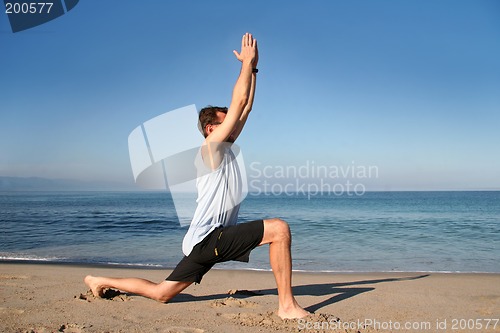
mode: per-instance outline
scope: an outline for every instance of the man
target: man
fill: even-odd
[[[278,315],[282,318],[301,318],[309,315],[296,301],[292,293],[291,282],[292,267],[291,258],[291,234],[287,223],[280,219],[268,219],[236,224],[241,193],[241,179],[231,144],[239,136],[252,108],[256,83],[258,56],[257,42],[250,33],[243,35],[240,53],[233,51],[237,59],[242,63],[240,74],[233,90],[231,103],[229,108],[208,107],[200,110],[199,123],[205,139],[195,163],[199,172],[197,181],[198,195],[198,205],[189,229],[183,241],[183,251],[185,256],[166,280],[160,283],[155,283],[141,278],[111,278],[87,276],[85,282],[97,297],[102,297],[104,288],[113,288],[151,298],[166,303],[194,282],[200,283],[203,276],[217,263],[231,260],[248,261],[250,251],[258,246],[269,244],[270,263],[276,280],[279,300]]]

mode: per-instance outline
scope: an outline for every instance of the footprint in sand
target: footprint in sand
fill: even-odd
[[[221,317],[232,321],[244,326],[263,327],[268,329],[291,332],[303,332],[299,329],[298,320],[296,319],[282,319],[274,312],[268,312],[266,313],[223,313],[225,314],[218,313],[217,315]],[[306,318],[305,320],[312,323],[326,323],[330,325],[339,322],[339,318],[335,316],[327,314],[314,314]],[[324,330],[317,330],[312,327],[306,331],[309,333],[315,333],[332,332],[331,328]],[[352,331],[346,331],[347,333]]]
[[[232,297],[228,297],[221,300],[216,300],[211,302],[211,306],[214,307],[230,307],[249,308],[255,308],[259,306],[258,304],[253,302],[240,299],[237,299]]]
[[[54,330],[54,328],[42,327],[32,328],[27,330],[21,331],[24,333],[52,333],[56,332],[73,333],[84,333],[86,327],[81,325],[70,323],[72,324],[64,324],[60,326],[57,330]]]
[[[273,312],[269,312],[265,313],[232,313],[216,314],[223,318],[235,321],[246,326],[264,326],[272,328],[285,328],[284,321],[280,318]]]
[[[58,332],[71,333],[83,333],[84,331],[85,326],[83,326],[76,324],[65,324],[61,325],[58,331]]]
[[[122,293],[119,291],[112,289],[105,289],[104,293],[102,298],[98,298],[94,296],[91,290],[88,290],[85,294],[81,294],[78,296],[74,296],[74,298],[87,301],[88,302],[90,302],[97,299],[103,299],[115,301],[127,301],[131,300],[131,296],[130,298],[127,294]]]

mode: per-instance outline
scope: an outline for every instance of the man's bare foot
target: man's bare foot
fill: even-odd
[[[278,316],[282,319],[296,319],[303,318],[307,316],[311,315],[311,313],[305,310],[297,304],[295,304],[295,305],[286,310],[282,308],[281,307],[278,311]]]
[[[104,287],[100,285],[99,284],[99,279],[100,278],[89,275],[85,277],[84,281],[86,285],[90,288],[92,292],[95,297],[103,297],[104,293]]]

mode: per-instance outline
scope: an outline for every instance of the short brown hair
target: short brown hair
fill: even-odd
[[[214,124],[217,120],[217,112],[221,112],[227,114],[228,108],[226,107],[210,106],[210,105],[200,110],[199,115],[199,123],[200,129],[205,137],[209,136],[206,132],[206,126],[210,124]]]

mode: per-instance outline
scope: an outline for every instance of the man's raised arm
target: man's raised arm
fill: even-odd
[[[253,69],[257,68],[259,57],[258,47],[256,42],[256,55],[253,64],[252,76],[250,89],[248,101],[247,102],[232,134],[235,141],[240,134],[247,120],[248,116],[252,109],[254,100],[256,85],[257,71]]]
[[[226,141],[235,129],[249,100],[252,83],[252,72],[257,51],[257,42],[250,33],[246,33],[242,39],[241,52],[233,51],[237,59],[242,63],[240,73],[233,90],[231,103],[224,121],[211,132],[206,138],[205,143],[214,143]]]

